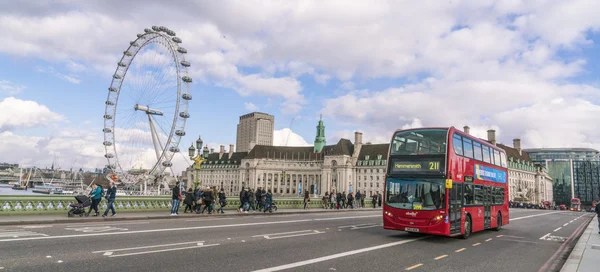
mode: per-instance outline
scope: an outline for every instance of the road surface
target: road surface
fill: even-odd
[[[177,220],[120,221],[92,223],[39,225],[0,226],[0,271],[226,271],[475,271],[544,271],[558,271],[560,267],[560,255],[566,252],[563,243],[587,222],[592,215],[579,212],[511,209],[511,222],[500,231],[486,231],[473,234],[468,240],[412,234],[382,229],[382,211],[364,212],[278,215],[264,216],[182,218]]]

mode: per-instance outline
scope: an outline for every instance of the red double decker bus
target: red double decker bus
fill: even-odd
[[[451,127],[449,128],[421,128],[395,131],[390,147],[386,177],[384,203],[383,210],[384,214],[383,227],[388,229],[448,236],[462,236],[465,240],[474,232],[490,229],[498,230],[509,222],[508,185],[506,152],[501,148]]]
[[[581,211],[581,200],[578,198],[572,198],[570,202],[570,210],[573,211]]]

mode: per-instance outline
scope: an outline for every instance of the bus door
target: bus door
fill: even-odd
[[[463,203],[463,183],[453,183],[453,186],[449,193],[449,217],[450,231],[450,235],[461,234],[461,224],[462,226],[461,218]]]
[[[488,186],[482,186],[483,193],[484,197],[483,201],[484,209],[484,229],[488,229],[491,228],[491,190],[492,188]]]

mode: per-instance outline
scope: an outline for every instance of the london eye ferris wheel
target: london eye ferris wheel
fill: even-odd
[[[108,91],[104,119],[104,138],[105,156],[108,162],[107,168],[123,182],[133,184],[140,182],[140,174],[146,179],[161,178],[167,168],[171,168],[174,155],[180,151],[179,146],[181,137],[185,135],[186,120],[190,117],[188,110],[188,104],[191,99],[190,88],[192,80],[188,75],[190,64],[186,59],[187,49],[181,46],[182,41],[175,32],[163,26],[154,26],[150,29],[145,29],[143,33],[137,34],[137,39],[131,41],[118,64]],[[131,175],[133,169],[136,174]]]

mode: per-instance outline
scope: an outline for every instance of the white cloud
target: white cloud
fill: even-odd
[[[74,84],[79,84],[81,81],[78,76],[78,75],[72,73],[68,74],[64,74],[60,72],[59,72],[53,67],[50,66],[46,68],[40,67],[36,68],[38,72],[48,73],[53,75],[56,76],[56,77]]]
[[[20,128],[28,128],[41,126],[45,126],[53,122],[64,120],[64,116],[57,113],[53,112],[45,106],[34,101],[18,99],[14,97],[6,97],[0,103],[0,131],[5,131]]]
[[[254,104],[250,102],[245,102],[244,105],[246,110],[251,111],[258,111],[258,107]]]
[[[25,86],[17,84],[7,80],[0,80],[0,94],[7,95],[14,95],[20,93],[24,88],[25,90]]]
[[[489,128],[497,128],[498,136],[506,139],[529,135],[529,144],[544,146],[569,141],[572,133],[583,145],[600,143],[600,137],[589,132],[598,122],[594,116],[574,122],[555,114],[562,113],[576,120],[594,111],[600,96],[599,89],[589,85],[572,83],[573,77],[586,73],[588,60],[579,55],[582,46],[594,46],[589,39],[590,33],[600,30],[600,17],[596,15],[599,3],[592,0],[552,1],[447,1],[436,6],[419,2],[379,1],[375,3],[356,1],[309,1],[295,2],[225,1],[204,3],[200,9],[195,3],[170,4],[131,0],[124,5],[116,1],[93,2],[54,1],[52,5],[31,3],[27,6],[10,2],[0,4],[0,26],[6,35],[0,46],[0,52],[25,57],[37,57],[53,62],[67,62],[67,71],[81,70],[72,61],[110,76],[122,52],[137,33],[159,20],[176,31],[189,51],[187,57],[192,63],[189,74],[195,79],[231,88],[243,96],[263,96],[274,105],[280,102],[282,113],[296,113],[305,105],[330,94],[326,93],[319,97],[305,96],[299,77],[308,75],[321,84],[336,79],[340,81],[340,89],[349,91],[325,99],[323,112],[348,127],[357,128],[387,140],[389,132],[404,126],[470,125],[474,133],[484,133]],[[362,84],[383,78],[393,80],[371,89]],[[538,114],[535,110],[548,111],[546,115]],[[565,102],[551,104],[560,97]],[[574,129],[566,134],[560,128]],[[190,18],[202,18],[195,22],[190,23]]]
[[[273,136],[273,145],[276,146],[312,146],[312,144],[309,144],[301,135],[294,133],[290,128],[284,128],[279,130],[275,130]]]

